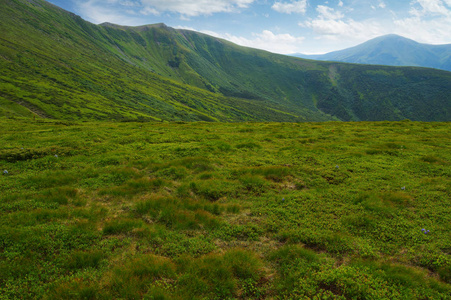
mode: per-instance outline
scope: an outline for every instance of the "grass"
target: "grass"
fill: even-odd
[[[66,122],[38,119],[0,118],[0,263],[0,299],[315,299],[447,299],[451,291],[451,209],[449,204],[451,183],[449,123],[396,122],[322,123],[140,123]]]

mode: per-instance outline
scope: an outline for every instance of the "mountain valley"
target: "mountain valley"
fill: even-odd
[[[227,41],[191,31],[174,29],[161,24],[131,27],[108,24],[95,25],[42,0],[2,0],[3,8],[0,13],[0,66],[2,70],[0,77],[0,114],[25,116],[36,115],[49,118],[73,120],[143,120],[166,121],[285,121],[293,122],[338,120],[349,121],[403,120],[450,121],[451,72],[423,68],[374,66],[314,61],[285,56],[235,45]]]

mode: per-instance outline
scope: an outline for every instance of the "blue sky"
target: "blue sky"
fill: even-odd
[[[439,44],[451,44],[451,0],[377,0],[373,1],[361,0],[237,0],[50,0],[48,1],[79,15],[84,19],[96,24],[107,22],[123,25],[135,26],[162,22],[171,27],[195,30],[226,39],[238,44],[284,54],[297,53],[313,54],[330,52],[353,46],[375,37],[387,34],[398,34],[422,43]]]

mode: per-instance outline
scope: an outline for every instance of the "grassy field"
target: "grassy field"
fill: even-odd
[[[308,123],[122,123],[33,120],[0,118],[0,299],[448,299],[451,292],[451,153],[450,124],[410,122]]]

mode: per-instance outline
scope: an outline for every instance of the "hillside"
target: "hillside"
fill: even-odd
[[[0,27],[2,34],[0,41],[0,115],[28,115],[32,112],[40,116],[61,119],[153,120],[258,121],[395,120],[405,119],[431,121],[450,121],[451,73],[428,69],[381,67],[312,61],[279,55],[235,45],[229,42],[191,31],[173,29],[161,24],[127,27],[110,24],[94,25],[77,16],[41,0],[1,0]]]
[[[263,123],[159,123],[77,122],[27,119],[15,120],[0,117],[0,187],[0,299],[328,299],[449,299],[451,291],[451,208],[449,201],[451,182],[450,123],[390,122]]]
[[[451,44],[445,45],[438,45],[422,44],[410,39],[405,38],[397,35],[392,34],[376,38],[351,48],[332,52],[322,55],[309,55],[295,54],[294,56],[305,58],[328,61],[335,61],[352,63],[397,66],[415,66],[433,68],[451,71]]]

